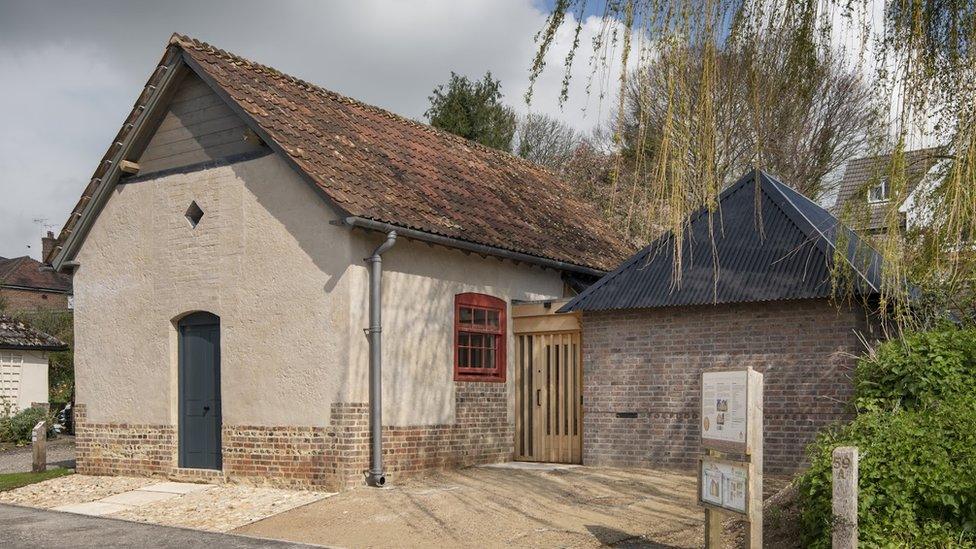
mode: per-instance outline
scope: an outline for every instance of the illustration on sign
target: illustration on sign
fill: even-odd
[[[701,461],[701,501],[706,503],[742,513],[746,513],[746,498],[748,479],[748,473],[747,464],[736,464],[706,460]]]
[[[746,390],[748,383],[748,371],[732,371],[728,372],[703,372],[701,410],[702,424],[702,438],[726,442],[746,444],[747,403]]]

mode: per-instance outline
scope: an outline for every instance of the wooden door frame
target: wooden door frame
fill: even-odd
[[[584,387],[583,374],[584,369],[582,347],[583,341],[581,315],[577,312],[556,313],[569,299],[551,300],[513,303],[511,308],[512,328],[515,344],[512,354],[515,358],[515,397],[513,401],[515,422],[513,440],[513,456],[514,460],[552,462],[551,451],[540,454],[540,450],[535,448],[533,453],[541,458],[530,458],[519,453],[520,441],[524,427],[522,423],[523,419],[519,409],[519,392],[523,382],[520,360],[522,351],[520,341],[520,337],[574,335],[579,346],[577,356],[579,361],[578,378],[574,376],[579,392],[579,402],[575,404],[578,411],[579,439],[578,448],[571,450],[571,455],[577,455],[575,462],[582,463],[582,456],[584,431],[583,410],[582,404]],[[539,351],[533,348],[533,353]]]

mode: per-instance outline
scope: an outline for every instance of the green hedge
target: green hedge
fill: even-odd
[[[860,454],[858,513],[861,545],[868,547],[976,547],[976,380],[976,331],[948,329],[911,335],[885,344],[859,362],[855,383],[855,402],[860,412],[853,422],[840,429],[823,433],[811,448],[811,468],[801,477],[798,488],[802,507],[802,527],[805,544],[814,547],[829,547],[831,522],[831,451],[838,446],[857,446]]]
[[[855,403],[859,412],[925,408],[945,399],[956,397],[976,398],[976,330],[958,330],[951,327],[939,330],[912,334],[900,340],[889,341],[879,346],[874,353],[860,360],[855,377]]]

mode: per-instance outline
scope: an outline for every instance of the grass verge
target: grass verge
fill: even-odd
[[[0,492],[12,490],[20,487],[74,473],[72,469],[57,467],[52,468],[40,473],[14,473],[0,474]]]

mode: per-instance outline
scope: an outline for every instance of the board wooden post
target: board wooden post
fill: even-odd
[[[752,549],[758,549],[762,547],[763,522],[763,435],[764,431],[763,418],[763,375],[748,367],[749,398],[748,427],[747,433],[749,438],[749,476],[750,488],[748,525],[749,530],[746,547]]]
[[[763,375],[749,367],[735,370],[723,369],[703,372],[701,380],[701,444],[704,451],[698,470],[698,501],[705,509],[705,545],[709,548],[723,547],[723,533],[722,522],[726,516],[741,516],[747,523],[746,547],[756,549],[762,547],[763,513]]]
[[[833,517],[832,540],[832,548],[837,549],[855,549],[858,544],[858,468],[859,462],[858,449],[854,447],[838,447],[833,450],[832,457],[832,513]]]
[[[47,460],[46,451],[46,422],[42,420],[36,424],[32,431],[32,471],[37,473],[46,471],[46,464]]]

